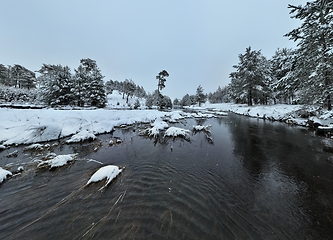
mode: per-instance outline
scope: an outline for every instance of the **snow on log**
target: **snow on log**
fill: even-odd
[[[162,130],[166,128],[168,128],[168,124],[162,120],[160,119],[156,119],[152,125],[152,128],[148,128],[144,130],[139,133],[141,135],[148,135],[150,137],[158,137],[160,130]]]
[[[175,137],[180,136],[184,137],[184,138],[188,136],[188,132],[189,133],[191,132],[188,130],[176,127],[171,127],[167,129],[164,135],[164,137]]]
[[[202,126],[200,125],[196,125],[198,126],[193,126],[193,131],[205,131],[209,132],[209,130],[211,127],[211,125]]]
[[[67,139],[66,143],[76,143],[88,140],[95,140],[96,138],[96,136],[92,133],[88,132],[90,131],[84,130],[74,135],[68,140]]]
[[[50,169],[57,167],[60,167],[65,165],[69,162],[74,160],[77,154],[69,154],[67,155],[61,155],[55,156],[55,157],[51,159],[46,161],[42,161],[42,162],[38,164],[37,168],[42,167],[44,167],[46,165],[50,166]]]
[[[1,167],[0,168],[0,183],[2,183],[7,177],[8,176],[12,176],[12,173],[10,171],[6,170]]]
[[[100,190],[106,187],[113,179],[117,177],[120,172],[122,172],[122,168],[121,170],[118,166],[112,165],[109,165],[102,167],[95,172],[91,177],[86,184],[87,185],[94,182],[98,182],[104,179],[106,179],[106,181],[105,185],[101,188],[98,190]]]
[[[220,116],[228,116],[228,113],[226,112],[216,112],[213,114]]]
[[[32,144],[24,148],[23,151],[38,150],[42,150],[44,149],[44,145],[36,143],[37,144]]]

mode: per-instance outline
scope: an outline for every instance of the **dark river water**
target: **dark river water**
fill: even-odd
[[[113,133],[98,136],[103,145],[98,145],[98,141],[82,144],[57,146],[54,150],[57,154],[79,153],[79,159],[68,166],[51,171],[38,169],[31,162],[37,153],[23,153],[18,146],[19,154],[18,158],[6,158],[3,151],[0,156],[0,167],[12,162],[16,166],[23,165],[26,170],[21,175],[8,179],[0,185],[0,239],[333,239],[333,140],[316,136],[306,129],[239,116],[231,114],[227,117],[203,120],[190,119],[174,125],[188,129],[197,124],[211,125],[213,144],[208,142],[203,131],[190,136],[190,142],[179,138],[156,142],[152,139],[138,136],[138,132],[131,129],[118,129]],[[115,181],[105,189],[98,191],[104,183],[97,183],[84,187],[89,178],[101,165],[87,159],[94,159],[105,164],[114,164],[125,168]],[[108,141],[113,137],[120,137],[124,142],[115,146],[109,146]],[[100,150],[92,151],[97,145]]]

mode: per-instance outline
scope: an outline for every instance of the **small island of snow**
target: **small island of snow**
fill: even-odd
[[[56,156],[53,158],[49,160],[39,163],[37,167],[43,167],[45,165],[49,165],[51,169],[56,167],[60,167],[65,165],[69,162],[74,160],[77,154],[69,154],[67,155],[60,155]]]
[[[91,177],[86,184],[87,185],[94,182],[98,182],[106,178],[106,183],[100,190],[107,186],[114,178],[116,178],[119,173],[122,172],[122,168],[121,170],[118,166],[112,165],[109,165],[102,167],[95,172]]]
[[[178,136],[187,137],[187,135],[191,132],[188,130],[176,127],[171,127],[167,129],[164,135],[164,137],[176,137]]]
[[[86,130],[84,130],[74,135],[68,140],[67,139],[66,143],[76,143],[88,140],[95,140],[96,138],[96,136],[92,133]]]

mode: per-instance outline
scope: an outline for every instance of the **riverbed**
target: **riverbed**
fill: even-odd
[[[139,136],[137,126],[118,129],[112,133],[99,135],[98,140],[81,144],[64,145],[58,143],[52,150],[58,154],[79,153],[78,159],[67,166],[50,171],[37,169],[31,161],[36,157],[36,153],[21,153],[15,158],[6,158],[3,152],[0,156],[1,165],[10,164],[23,165],[26,170],[20,174],[0,184],[0,239],[7,239],[236,239],[329,239],[333,237],[333,154],[328,150],[333,149],[333,140],[316,136],[312,131],[299,127],[229,114],[223,117],[210,119],[187,119],[173,125],[190,130],[193,125],[210,125],[212,142],[208,141],[204,133],[190,134],[189,139],[175,138],[160,140]],[[100,162],[104,165],[111,164],[124,167],[122,173],[106,188],[99,191],[103,183],[85,185],[89,178],[101,166]],[[114,137],[121,139],[122,143],[110,146],[107,142]]]

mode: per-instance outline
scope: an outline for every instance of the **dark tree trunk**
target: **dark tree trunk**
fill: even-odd
[[[327,108],[329,111],[332,110],[331,99],[330,93],[329,95],[328,93],[327,100]]]
[[[250,89],[248,93],[248,106],[252,106],[252,90]]]

